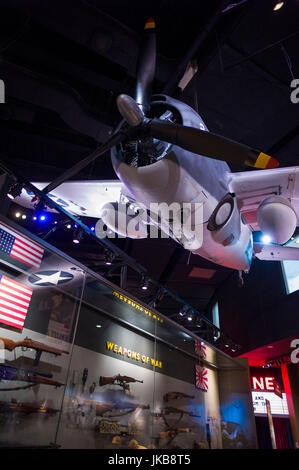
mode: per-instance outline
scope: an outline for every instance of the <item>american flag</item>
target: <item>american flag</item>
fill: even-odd
[[[207,354],[206,352],[206,348],[205,344],[201,341],[197,340],[195,340],[195,353],[199,356],[205,358],[206,358]]]
[[[0,322],[19,329],[22,329],[25,321],[29,306],[33,290],[5,276],[0,274]]]
[[[202,367],[198,365],[196,365],[196,388],[200,389],[204,391],[208,391],[208,376],[207,369]]]
[[[43,257],[44,251],[42,248],[28,238],[16,232],[9,228],[0,225],[0,252],[6,253],[11,257],[18,260],[27,265],[34,268],[39,268]]]

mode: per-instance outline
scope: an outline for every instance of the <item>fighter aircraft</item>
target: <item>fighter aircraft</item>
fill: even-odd
[[[299,166],[279,169],[277,160],[259,151],[210,132],[200,116],[187,104],[165,95],[152,95],[152,83],[155,75],[156,49],[155,22],[151,17],[145,24],[143,42],[137,64],[137,82],[135,99],[126,95],[120,95],[117,99],[117,106],[123,119],[111,137],[91,154],[61,175],[51,183],[33,183],[70,212],[78,216],[95,217],[104,221],[111,230],[120,234],[120,229],[111,218],[111,204],[119,210],[130,205],[136,208],[144,207],[149,210],[151,203],[179,203],[181,208],[186,203],[201,203],[203,208],[202,231],[202,241],[193,236],[172,237],[191,252],[220,265],[248,273],[254,255],[263,260],[274,260],[299,259],[299,250],[283,245],[291,238],[298,224],[299,204]],[[67,181],[87,165],[110,149],[113,167],[119,180],[111,181]],[[139,230],[127,230],[126,237],[143,238],[147,236],[147,225],[157,223],[149,218],[146,210],[145,216],[140,219]],[[253,243],[253,231],[261,231],[271,237],[272,244]],[[232,173],[228,164],[251,166],[256,170]],[[23,192],[15,201],[32,208],[31,197]],[[167,226],[171,230],[174,220],[159,220],[162,232]],[[176,216],[181,218],[181,210]]]

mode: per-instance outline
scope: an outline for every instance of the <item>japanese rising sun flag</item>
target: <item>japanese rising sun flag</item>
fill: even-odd
[[[196,388],[197,388],[204,391],[208,391],[208,374],[207,369],[198,365],[196,365]]]
[[[201,341],[197,340],[195,340],[195,353],[201,357],[206,358],[207,354],[206,352],[206,348],[205,344]]]

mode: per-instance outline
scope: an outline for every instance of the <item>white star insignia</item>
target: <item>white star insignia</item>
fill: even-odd
[[[70,280],[70,278],[65,276],[63,276],[61,275],[61,271],[57,271],[52,274],[48,275],[42,274],[36,274],[36,275],[39,279],[39,280],[34,282],[35,285],[46,283],[49,283],[54,285],[58,285],[59,281],[64,280]]]

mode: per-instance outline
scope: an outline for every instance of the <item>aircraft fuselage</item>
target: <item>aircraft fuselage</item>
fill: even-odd
[[[223,207],[216,218],[220,219],[221,227],[214,230],[208,229],[208,222],[216,207],[224,197],[230,193],[229,185],[231,171],[225,162],[204,157],[187,151],[177,146],[172,145],[164,158],[152,164],[138,167],[127,165],[114,148],[112,152],[112,163],[116,173],[134,199],[149,209],[152,203],[165,203],[170,205],[175,202],[180,204],[187,203],[201,203],[203,208],[202,219],[202,240],[183,240],[182,245],[190,251],[218,264],[238,270],[249,270],[252,257],[252,237],[250,229],[243,221],[235,200],[227,223],[221,224],[225,219],[228,207]],[[189,106],[172,98],[166,97],[181,114],[183,125],[202,129],[208,132],[207,128],[200,116]]]

